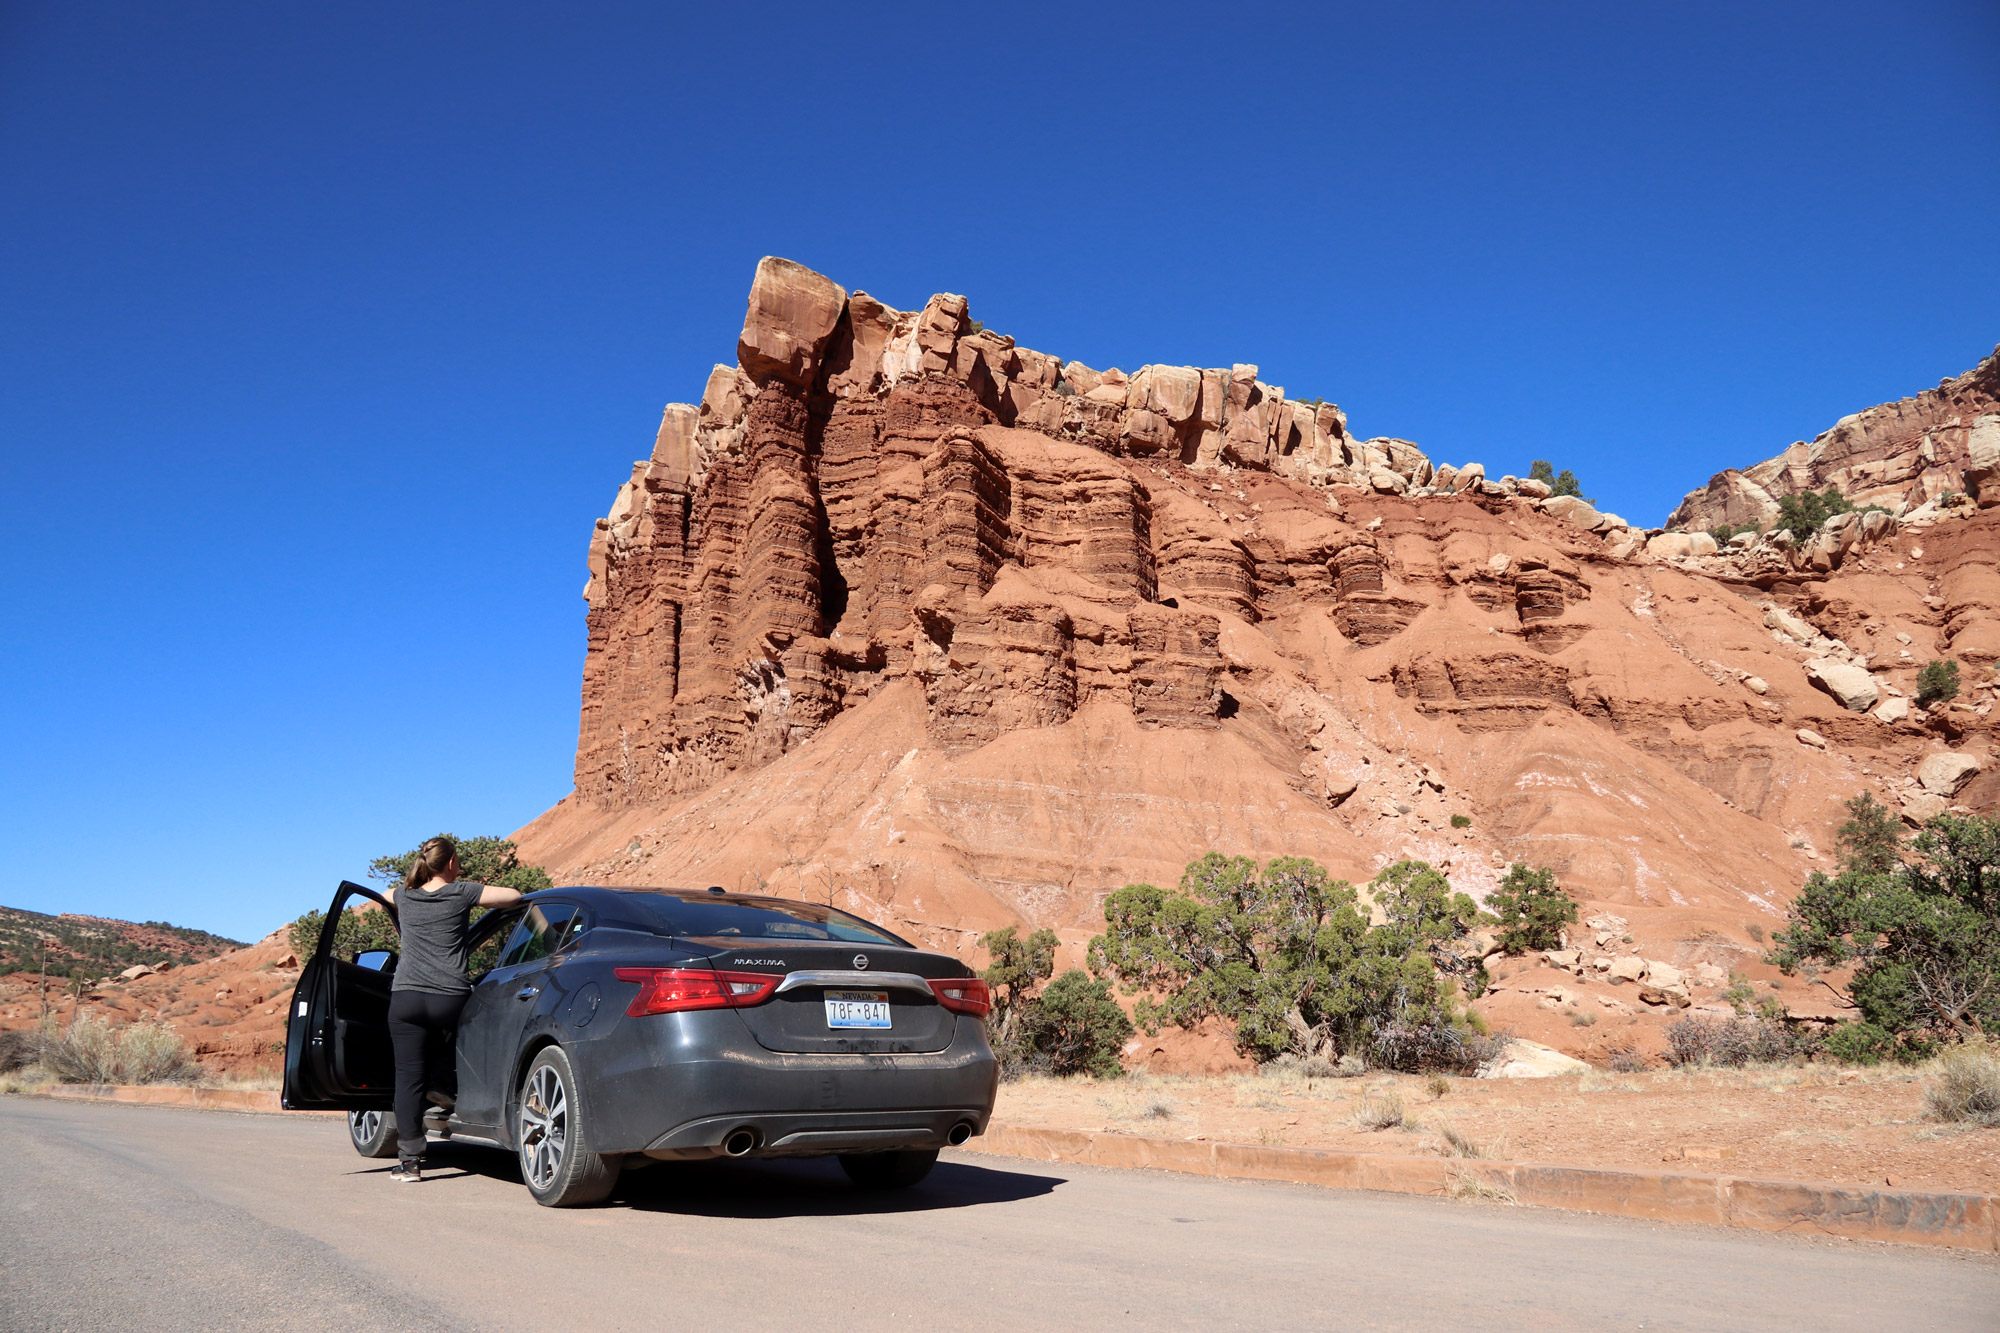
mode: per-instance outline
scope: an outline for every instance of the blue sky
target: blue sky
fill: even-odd
[[[989,327],[1092,366],[1257,361],[1267,381],[1342,403],[1358,432],[1414,438],[1439,459],[1519,471],[1535,456],[1575,469],[1601,504],[1648,524],[1717,468],[1754,462],[1858,409],[1969,369],[2000,336],[2000,12],[1987,0],[1862,4],[1133,6],[762,6],[10,2],[0,13],[0,904],[171,920],[250,938],[325,900],[334,881],[437,830],[509,831],[568,792],[582,646],[587,535],[670,401],[695,397],[711,363],[731,358],[755,259],[782,253],[904,308],[953,289]]]

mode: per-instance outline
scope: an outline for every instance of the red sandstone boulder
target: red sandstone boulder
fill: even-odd
[[[760,260],[752,286],[745,322],[738,344],[738,358],[745,371],[759,384],[778,378],[800,388],[810,387],[818,373],[821,354],[839,321],[847,301],[847,292],[828,278],[794,262],[773,256]]]

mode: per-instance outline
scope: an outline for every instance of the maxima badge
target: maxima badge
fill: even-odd
[[[866,970],[869,966],[869,960],[867,956],[863,954],[857,954],[853,960],[853,967],[858,970]]]

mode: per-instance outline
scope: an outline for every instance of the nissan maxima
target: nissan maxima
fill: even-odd
[[[433,1136],[513,1151],[530,1193],[544,1206],[570,1206],[602,1200],[630,1164],[715,1158],[835,1156],[857,1186],[908,1186],[926,1176],[941,1149],[984,1132],[997,1094],[997,1066],[985,1033],[989,988],[962,963],[828,905],[707,890],[584,887],[542,890],[473,923],[471,991],[456,1034],[455,1105],[427,1122]],[[393,1063],[386,1018],[397,955],[387,950],[343,954],[334,946],[343,912],[370,900],[393,917],[393,905],[362,885],[342,883],[295,991],[288,1024],[283,1099],[286,1109],[345,1109],[352,1145],[366,1157],[394,1156]]]

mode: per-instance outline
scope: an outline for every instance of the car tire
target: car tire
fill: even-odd
[[[395,1117],[391,1112],[372,1110],[368,1111],[350,1111],[347,1117],[351,1144],[360,1155],[366,1158],[387,1158],[397,1155],[398,1132]]]
[[[843,1169],[855,1185],[870,1189],[906,1188],[923,1180],[930,1172],[938,1159],[939,1150],[905,1150],[860,1154],[842,1154],[839,1159]]]
[[[541,1206],[570,1207],[601,1202],[617,1182],[619,1168],[615,1161],[591,1150],[589,1116],[570,1062],[560,1047],[550,1046],[541,1051],[527,1069],[515,1101],[517,1155],[525,1184]]]

